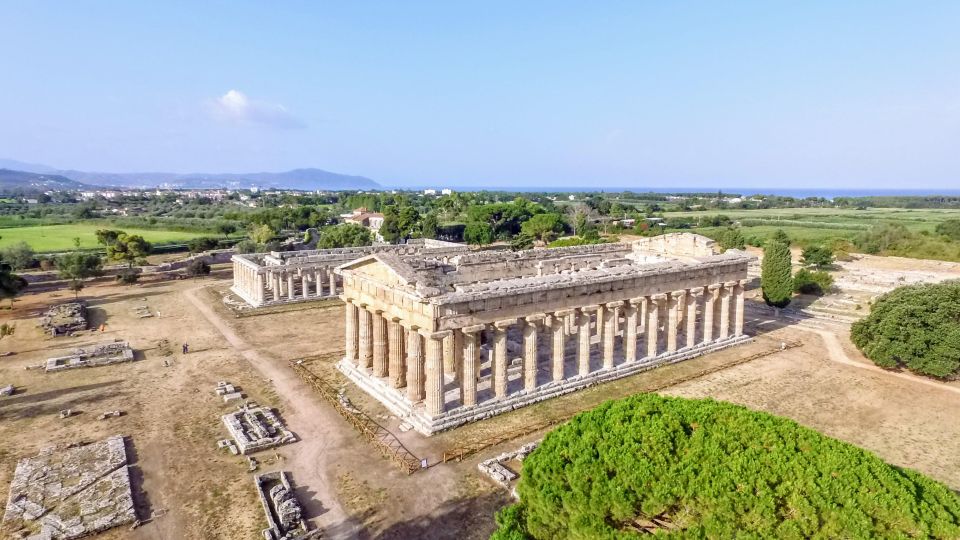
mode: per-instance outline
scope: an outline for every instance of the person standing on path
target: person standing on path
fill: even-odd
[[[189,347],[187,343],[183,343],[182,350],[182,354],[188,354],[189,350]]]

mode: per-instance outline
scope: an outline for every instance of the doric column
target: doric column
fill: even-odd
[[[493,382],[494,394],[496,398],[502,398],[506,396],[508,387],[507,374],[507,329],[516,322],[516,318],[509,320],[499,321],[494,324],[493,376]]]
[[[273,300],[277,302],[280,298],[280,279],[278,274],[272,273],[270,276],[272,287]]]
[[[524,387],[525,391],[531,391],[535,390],[537,386],[538,350],[538,335],[539,325],[546,317],[542,314],[536,314],[526,317],[523,327],[523,337],[524,355],[523,359]]]
[[[319,270],[315,269],[314,272],[314,281],[315,293],[317,297],[322,297],[323,295],[322,275]]]
[[[403,365],[405,357],[404,344],[404,336],[405,330],[400,323],[400,319],[394,316],[388,323],[388,353],[389,357],[388,370],[389,380],[394,388],[402,388],[405,384],[405,376]]]
[[[677,341],[679,321],[679,314],[681,306],[681,298],[685,295],[685,291],[674,291],[669,295],[668,305],[668,321],[667,344],[667,352],[672,353],[677,350]]]
[[[414,403],[424,399],[425,381],[424,367],[425,360],[423,346],[423,338],[416,328],[407,331],[407,358],[406,362],[407,388],[407,395],[409,400]]]
[[[477,379],[479,374],[480,356],[480,333],[483,329],[485,325],[473,325],[462,328],[464,350],[463,355],[461,385],[461,401],[464,406],[474,406],[477,402]]]
[[[358,351],[359,355],[358,362],[358,366],[362,368],[368,368],[372,366],[372,353],[373,349],[372,342],[373,337],[372,322],[373,314],[368,310],[366,305],[361,304],[358,314],[358,320],[359,324],[358,333]]]
[[[262,304],[264,301],[264,283],[263,274],[257,272],[255,279],[255,285],[256,293],[254,297],[258,304]]]
[[[735,337],[743,335],[744,317],[744,310],[745,290],[746,280],[739,280],[735,288],[735,309],[734,332]]]
[[[447,373],[454,374],[454,379],[458,381],[457,370],[457,366],[455,352],[455,345],[453,333],[452,331],[444,340],[443,345],[443,352],[444,372]]]
[[[288,299],[293,300],[295,296],[294,277],[292,272],[288,271],[287,274],[286,287],[287,285],[287,295]]]
[[[573,312],[573,310],[563,310],[553,313],[551,318],[552,346],[552,381],[562,381],[565,377],[565,353],[566,321]]]
[[[424,336],[426,343],[426,381],[425,388],[426,414],[433,416],[441,414],[445,411],[443,356],[443,340],[449,335],[449,331],[430,333]]]
[[[716,301],[719,293],[719,285],[714,284],[706,287],[705,291],[704,304],[703,331],[703,343],[713,342],[714,316]]]
[[[388,364],[387,353],[388,341],[386,321],[381,310],[377,310],[373,315],[373,375],[377,377],[386,377],[388,374]]]
[[[638,332],[644,333],[646,331],[648,315],[648,311],[649,301],[648,297],[643,297],[639,299],[639,327]]]
[[[637,358],[637,334],[639,307],[641,299],[637,298],[624,302],[624,321],[625,327],[623,333],[623,347],[625,362],[634,362]]]
[[[696,344],[696,319],[698,300],[698,295],[703,289],[696,288],[687,290],[687,295],[685,304],[686,308],[686,327],[685,334],[686,342],[685,346],[692,349]]]
[[[307,298],[309,295],[309,286],[308,275],[305,271],[301,276],[301,281],[302,291],[301,289],[302,298]]]
[[[329,293],[331,297],[337,296],[337,292],[336,275],[332,267],[328,269]]]
[[[618,310],[623,305],[622,301],[608,302],[598,313],[603,313],[603,328],[602,333],[603,355],[603,366],[606,370],[614,368],[615,341],[619,315]],[[598,325],[600,318],[598,315]]]
[[[598,306],[586,306],[578,310],[578,374],[582,376],[586,375],[590,373],[591,331],[590,332],[591,317],[590,312],[597,310]]]
[[[350,363],[358,363],[358,316],[357,307],[350,298],[345,300],[345,339],[346,361]]]
[[[667,298],[667,294],[657,294],[650,297],[648,305],[648,311],[646,335],[647,353],[647,357],[652,358],[656,357],[659,353],[658,349],[659,319],[659,314]]]
[[[724,282],[720,300],[720,325],[719,338],[724,339],[728,338],[730,334],[730,301],[733,287],[736,285],[736,282]]]

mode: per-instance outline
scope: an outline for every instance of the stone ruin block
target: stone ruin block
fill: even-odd
[[[34,540],[70,540],[87,536],[136,521],[124,442],[122,436],[113,436],[101,441],[59,449],[47,448],[35,457],[24,458],[18,462],[10,488],[10,493],[3,521],[19,523],[21,536]]]
[[[93,367],[133,361],[135,354],[127,341],[112,341],[75,349],[71,354],[60,357],[49,358],[44,365],[46,373],[85,367]]]
[[[296,437],[269,408],[261,407],[252,402],[248,402],[236,411],[223,415],[222,420],[236,443],[242,454],[246,454],[297,441]]]
[[[269,527],[263,531],[263,537],[267,540],[303,540],[320,537],[320,530],[310,530],[308,522],[303,519],[302,506],[296,497],[286,471],[278,471],[255,476],[254,478],[259,497],[265,512]]]
[[[14,394],[15,392],[15,387],[12,385],[6,385],[8,386],[0,387],[0,397],[10,396]]]
[[[88,326],[87,309],[84,302],[73,302],[69,303],[61,304],[52,307],[42,314],[40,321],[40,326],[47,332],[54,336],[69,335],[77,331],[87,330]]]

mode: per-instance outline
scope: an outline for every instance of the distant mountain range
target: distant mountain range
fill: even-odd
[[[247,188],[251,187],[305,190],[330,189],[374,189],[380,187],[378,183],[366,177],[346,175],[313,168],[296,169],[284,172],[228,173],[166,173],[162,172],[124,173],[89,172],[74,170],[60,170],[45,165],[28,163],[7,159],[0,159],[0,168],[5,170],[7,180],[0,181],[0,189],[8,190],[12,188],[27,189],[36,182],[66,182],[63,187],[48,187],[44,189],[80,189],[96,187],[152,188],[160,187],[188,189],[231,188]]]
[[[89,188],[90,186],[70,179],[60,175],[34,173],[0,168],[0,191],[7,193],[40,193],[52,190],[76,190]]]

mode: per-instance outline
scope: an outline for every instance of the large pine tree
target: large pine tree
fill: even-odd
[[[780,308],[786,307],[790,303],[793,290],[793,282],[791,272],[791,254],[788,244],[775,240],[769,240],[765,246],[762,264],[761,283],[763,298],[768,305]]]

